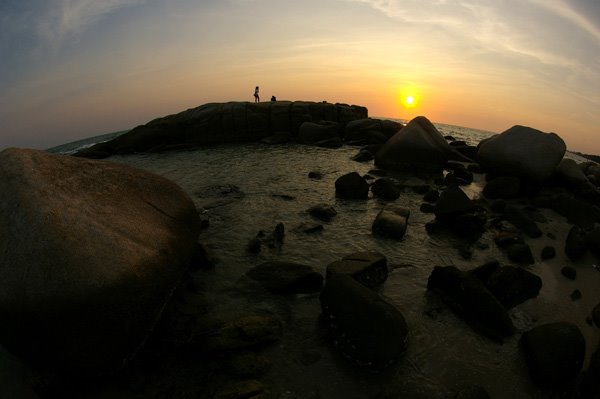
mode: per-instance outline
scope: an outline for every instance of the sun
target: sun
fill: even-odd
[[[413,108],[417,106],[418,100],[417,96],[414,94],[405,94],[401,96],[401,100],[400,100],[402,104],[405,108]]]

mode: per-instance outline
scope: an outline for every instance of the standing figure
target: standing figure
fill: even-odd
[[[258,103],[260,101],[259,94],[259,86],[256,86],[254,93],[255,103]]]

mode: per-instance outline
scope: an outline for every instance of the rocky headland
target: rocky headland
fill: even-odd
[[[2,345],[42,375],[33,384],[39,397],[92,397],[96,391],[118,393],[119,397],[281,398],[322,396],[293,396],[260,380],[273,366],[268,354],[274,344],[284,341],[291,321],[275,312],[245,314],[225,319],[222,314],[208,312],[198,279],[223,267],[199,239],[199,232],[211,228],[187,192],[161,176],[109,161],[82,159],[140,152],[173,151],[223,143],[261,142],[268,145],[290,142],[329,148],[357,145],[356,162],[374,164],[368,175],[344,171],[329,188],[340,201],[359,204],[378,200],[382,208],[372,222],[372,236],[401,245],[408,231],[422,227],[426,234],[456,243],[455,255],[469,266],[457,267],[452,263],[417,265],[427,269],[428,278],[420,282],[423,296],[432,296],[476,333],[498,345],[515,345],[519,365],[544,397],[593,398],[600,397],[600,307],[598,262],[600,258],[600,167],[594,162],[578,163],[565,157],[566,145],[558,135],[519,125],[472,146],[444,137],[426,117],[415,118],[406,125],[369,118],[365,107],[325,103],[277,102],[209,104],[149,122],[109,142],[98,144],[71,157],[23,149],[9,149],[0,153],[0,216],[0,338]],[[386,255],[376,251],[350,251],[329,265],[306,265],[279,259],[250,267],[242,277],[259,285],[268,299],[285,298],[286,307],[319,305],[309,340],[323,340],[360,375],[374,376],[372,398],[418,397],[489,398],[486,386],[446,387],[406,390],[392,370],[401,366],[411,343],[411,310],[400,308],[382,293],[390,275],[406,266],[389,264]],[[568,298],[575,311],[587,315],[577,322],[540,317],[525,325],[515,309],[537,300],[545,284],[560,285],[570,281],[582,284]],[[280,222],[273,231],[249,237],[246,250],[250,257],[285,247],[286,227]],[[297,227],[299,234],[319,234],[324,225],[335,223],[339,212],[327,200],[306,210],[313,219]],[[494,246],[501,255],[482,264],[468,264],[474,253]],[[220,186],[216,195],[222,200],[234,201],[243,195],[236,187]],[[299,359],[306,367],[317,363],[321,356],[315,348],[304,348]],[[548,281],[535,273],[534,265],[546,262],[562,266],[544,273]],[[397,204],[401,196],[417,198],[420,208]],[[424,225],[412,225],[412,214],[432,215]],[[583,309],[577,307],[582,295],[599,305]],[[256,292],[236,291],[246,301],[256,301]],[[467,194],[474,181],[482,182],[477,197]],[[435,318],[442,306],[427,310],[422,317]],[[313,171],[307,178],[318,181],[324,176]],[[557,230],[566,237],[563,242],[556,241]],[[281,194],[281,201],[296,200]]]

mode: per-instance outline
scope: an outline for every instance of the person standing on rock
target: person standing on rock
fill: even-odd
[[[258,103],[260,101],[259,94],[259,86],[256,86],[254,93],[255,103]]]

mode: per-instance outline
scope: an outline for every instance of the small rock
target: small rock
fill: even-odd
[[[587,245],[585,232],[580,227],[575,225],[570,230],[565,243],[565,252],[569,259],[574,261],[581,258],[586,253],[587,249]]]
[[[594,308],[592,312],[592,319],[595,325],[600,328],[600,303],[598,303]]]
[[[314,171],[312,171],[308,173],[308,177],[312,179],[319,180],[323,178],[323,176],[322,172]]]
[[[365,179],[356,172],[352,172],[338,178],[335,183],[336,195],[341,198],[352,199],[368,199],[369,186]]]
[[[562,275],[569,279],[574,280],[576,279],[576,270],[574,267],[568,266],[564,266],[561,270]]]
[[[337,214],[337,211],[331,205],[327,204],[318,204],[309,208],[307,211],[310,215],[320,220],[327,222],[331,221]]]
[[[373,182],[371,186],[371,190],[374,196],[380,198],[387,200],[394,200],[400,197],[400,190],[396,186],[391,179],[387,178],[380,178]]]
[[[518,243],[510,245],[506,248],[508,258],[513,262],[521,264],[531,264],[535,263],[530,247],[525,243]]]
[[[541,258],[542,260],[546,260],[555,258],[556,254],[555,248],[551,246],[545,246],[542,251],[541,254]]]
[[[391,204],[388,204],[382,209],[376,217],[373,223],[372,228],[373,233],[398,240],[402,239],[406,231],[410,211],[406,208]]]
[[[317,223],[311,222],[303,222],[295,228],[295,231],[297,231],[305,233],[314,233],[320,231],[324,229],[323,225]]]
[[[570,297],[572,301],[576,301],[580,299],[581,299],[582,295],[581,291],[579,289],[575,289],[570,295]]]

